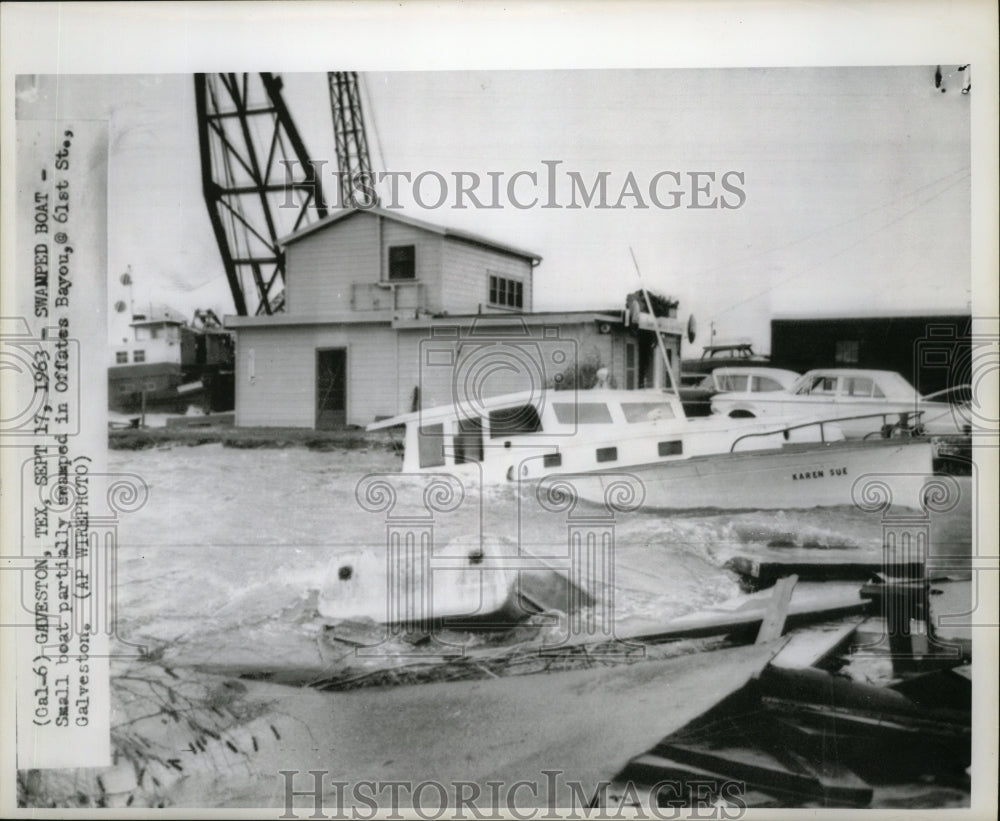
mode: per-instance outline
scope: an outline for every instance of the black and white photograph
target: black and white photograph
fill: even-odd
[[[14,818],[67,810],[99,818],[147,812],[293,818],[767,818],[782,810],[949,812],[962,819],[996,817],[998,479],[997,12],[991,3],[623,3],[617,12],[592,4],[7,3],[2,10],[2,559],[2,814]]]

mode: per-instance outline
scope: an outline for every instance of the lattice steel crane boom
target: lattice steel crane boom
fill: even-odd
[[[340,197],[339,204],[346,207],[352,205],[352,192],[357,190],[353,183],[363,177],[374,191],[374,182],[360,94],[357,72],[328,72],[328,79],[336,154],[339,172]]]
[[[195,74],[195,91],[201,161],[203,193],[238,315],[274,313],[282,309],[285,262],[279,239],[328,214],[319,177],[282,96],[282,78],[270,73],[250,74]]]
[[[282,78],[271,73],[249,74],[195,74],[195,89],[204,198],[238,315],[271,314],[282,310],[285,261],[279,239],[328,214],[328,205],[322,189],[323,162],[313,163],[282,95]],[[360,191],[357,180],[364,179],[366,189],[375,192],[357,72],[329,72],[328,79],[339,184],[337,206],[351,207]]]

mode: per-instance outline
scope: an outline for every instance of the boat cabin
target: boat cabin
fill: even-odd
[[[839,431],[801,430],[786,431],[782,425],[754,420],[734,420],[723,417],[687,419],[678,393],[652,389],[626,391],[602,388],[583,391],[522,392],[483,400],[479,402],[436,407],[373,423],[368,431],[405,425],[405,452],[402,473],[445,472],[490,483],[516,479],[536,479],[553,474],[587,474],[626,471],[634,467],[745,450],[779,448],[787,444],[841,438]]]
[[[556,472],[592,471],[683,454],[680,436],[668,437],[668,428],[675,430],[687,422],[678,395],[657,389],[631,390],[596,389],[587,391],[522,392],[484,400],[473,408],[457,405],[432,408],[373,423],[368,430],[406,425],[403,472],[478,472],[491,481]],[[652,453],[639,453],[638,439],[648,443],[649,436],[662,428],[664,439]]]

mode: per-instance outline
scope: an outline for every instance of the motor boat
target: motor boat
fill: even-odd
[[[592,503],[607,504],[611,497],[635,499],[634,509],[669,510],[700,508],[741,509],[774,509],[867,504],[876,476],[880,493],[888,493],[891,504],[920,508],[924,482],[932,473],[932,450],[929,442],[903,435],[849,441],[837,423],[819,419],[769,417],[758,419],[717,416],[687,419],[677,392],[659,389],[621,390],[600,388],[576,391],[537,390],[424,409],[370,424],[368,430],[405,427],[403,473],[450,473],[465,481],[485,484],[538,482],[551,489],[558,478],[560,489]]]

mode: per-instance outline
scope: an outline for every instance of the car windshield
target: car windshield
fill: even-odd
[[[794,393],[801,395],[826,395],[831,396],[836,393],[837,383],[837,379],[835,376],[819,374],[806,374],[795,387]]]

